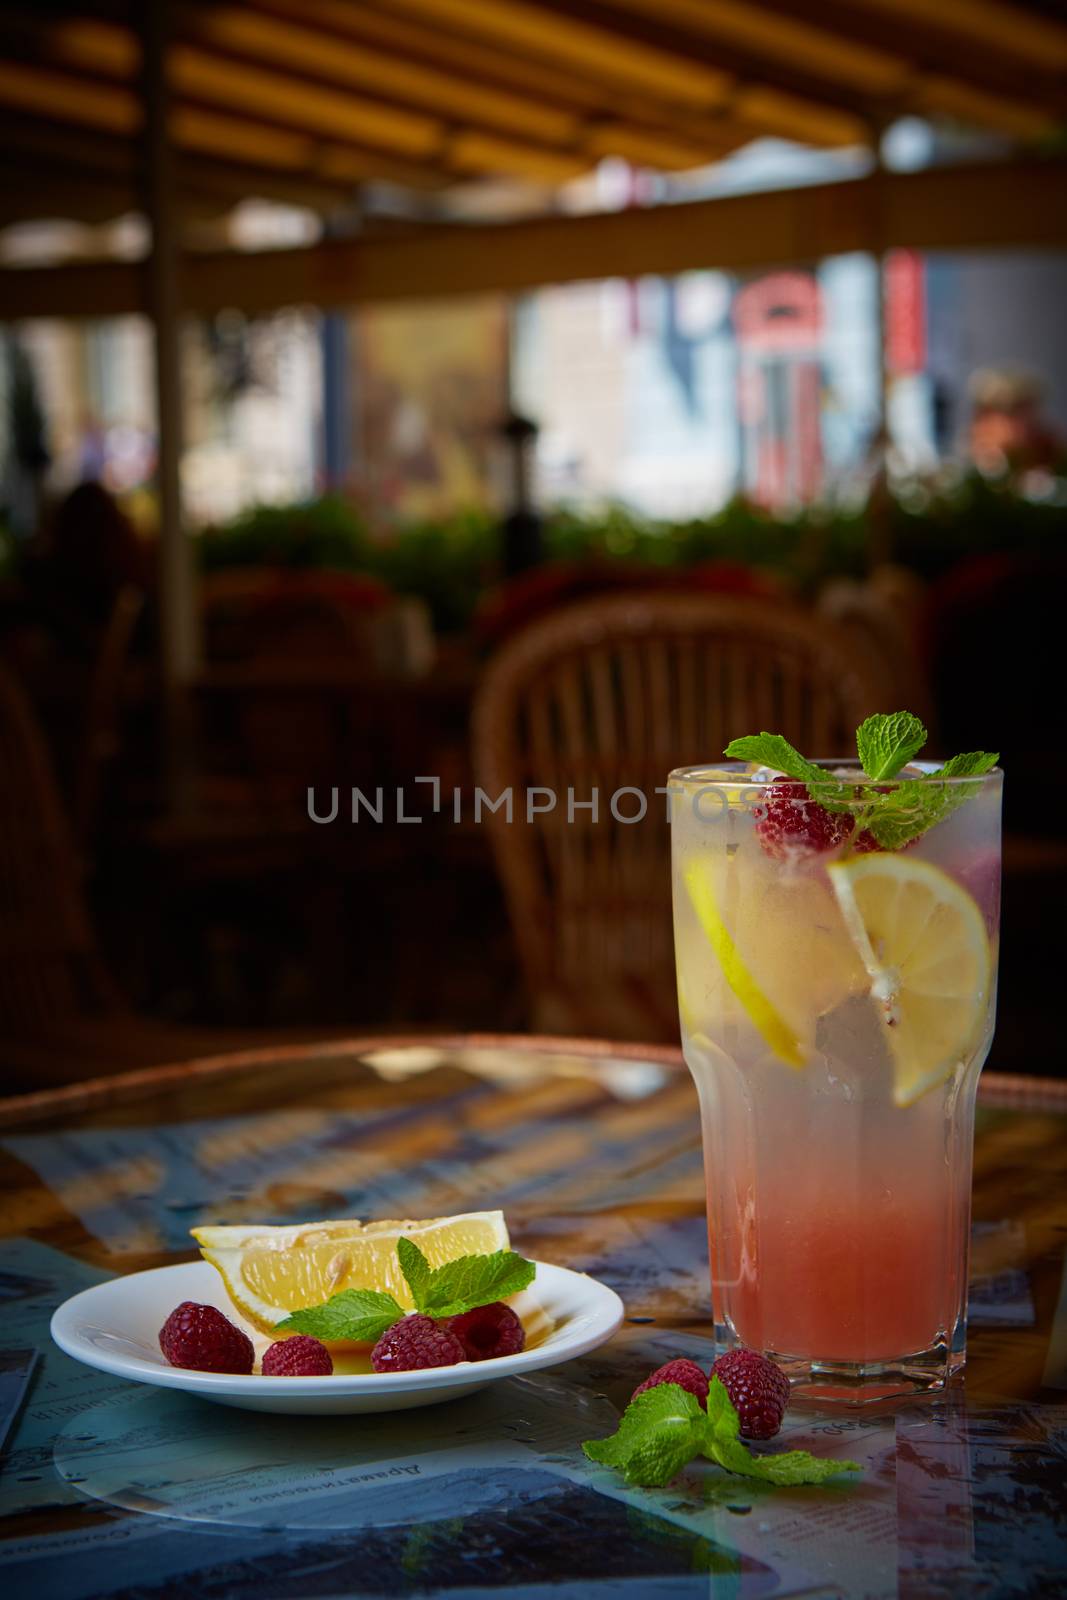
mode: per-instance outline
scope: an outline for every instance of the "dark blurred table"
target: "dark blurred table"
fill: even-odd
[[[1037,1079],[985,1078],[977,1138],[970,1364],[965,1385],[898,1411],[791,1412],[781,1443],[844,1451],[865,1464],[863,1479],[820,1489],[776,1490],[696,1467],[663,1491],[629,1490],[581,1456],[580,1440],[607,1433],[637,1380],[674,1353],[712,1359],[696,1095],[675,1051],[542,1040],[472,1038],[374,1040],[162,1069],[0,1105],[0,1404],[5,1351],[36,1348],[39,1364],[0,1466],[0,1582],[7,1593],[42,1600],[352,1596],[691,1597],[1055,1596],[1067,1582],[1067,1192],[1067,1092]],[[367,1418],[276,1417],[231,1411],[94,1373],[63,1356],[48,1342],[47,1320],[58,1301],[105,1276],[190,1257],[187,1228],[203,1221],[283,1221],[323,1215],[427,1216],[500,1205],[525,1252],[592,1272],[623,1294],[629,1318],[615,1341],[587,1358],[438,1408]]]

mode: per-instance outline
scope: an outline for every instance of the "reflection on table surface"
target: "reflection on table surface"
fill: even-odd
[[[695,1466],[664,1490],[632,1490],[581,1455],[580,1440],[608,1432],[636,1382],[673,1354],[711,1361],[699,1128],[694,1091],[672,1052],[461,1039],[334,1046],[141,1076],[132,1086],[77,1090],[7,1114],[1,1130],[0,1432],[40,1354],[0,1464],[0,1582],[34,1598],[426,1595],[616,1596],[1048,1596],[1060,1591],[1067,1568],[1067,1295],[1063,1276],[1067,1229],[1067,1098],[1052,1085],[990,1080],[978,1120],[970,1362],[966,1383],[936,1399],[894,1411],[790,1412],[781,1442],[861,1460],[863,1478],[818,1489],[777,1490]],[[326,1216],[428,1216],[501,1205],[516,1243],[529,1254],[592,1272],[623,1294],[629,1319],[612,1343],[584,1359],[435,1408],[374,1417],[302,1418],[227,1411],[176,1393],[146,1389],[76,1365],[49,1343],[46,1324],[57,1302],[103,1277],[190,1257],[188,1229],[198,1223]]]

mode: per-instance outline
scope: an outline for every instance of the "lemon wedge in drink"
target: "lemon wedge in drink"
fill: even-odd
[[[893,1101],[904,1108],[947,1079],[975,1046],[987,1014],[992,970],[991,952],[983,916],[976,902],[959,884],[930,863],[898,854],[874,852],[830,865],[827,869],[845,922],[871,980],[871,993],[881,1018],[895,1070]]]
[[[405,1310],[413,1309],[413,1301],[399,1266],[395,1247],[402,1236],[414,1240],[434,1268],[464,1255],[491,1253],[510,1246],[503,1212],[491,1211],[422,1221],[394,1220],[365,1223],[352,1219],[273,1226],[257,1225],[202,1227],[191,1230],[204,1256],[220,1273],[232,1301],[246,1319],[263,1332],[271,1332],[290,1312],[320,1304],[342,1289],[370,1289],[391,1293]]]
[[[684,872],[685,886],[698,921],[720,964],[725,981],[757,1030],[775,1055],[791,1066],[799,1068],[805,1064],[805,1052],[801,1041],[794,1029],[760,987],[740,953],[719,911],[710,873],[705,864],[698,859],[690,862]]]

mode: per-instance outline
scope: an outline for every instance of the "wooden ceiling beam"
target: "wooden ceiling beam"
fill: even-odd
[[[291,141],[323,139],[367,151],[380,150],[380,157],[363,176],[396,178],[388,163],[405,162],[424,171],[416,186],[426,187],[426,170],[435,168],[442,176],[493,173],[514,174],[555,185],[588,170],[592,158],[576,146],[563,150],[525,138],[482,135],[480,130],[362,93],[351,93],[293,71],[282,72],[219,55],[206,48],[178,42],[171,50],[171,73],[179,101],[176,116],[196,128],[200,119],[189,113],[189,103],[254,119],[258,126],[276,125],[280,165],[293,168],[302,164]],[[125,82],[136,69],[137,45],[132,33],[105,22],[77,19],[48,32],[41,40],[43,47],[69,64]]]
[[[580,113],[548,105],[533,92],[487,88],[475,80],[407,62],[403,58],[290,23],[244,6],[201,7],[187,7],[182,14],[184,33],[242,61],[262,59],[358,90],[364,86],[455,119],[461,126],[447,146],[448,162],[460,170],[484,171],[494,169],[562,182],[587,170],[591,159],[613,153],[644,164],[669,169],[691,168],[715,157],[723,144],[691,129],[687,138],[662,127],[633,125],[620,116],[594,123]],[[531,136],[560,148],[555,158],[529,146]],[[500,129],[525,136],[519,140],[501,138]]]
[[[427,21],[435,20],[487,36],[513,49],[523,47],[540,54],[567,46],[572,28],[615,42],[616,51],[636,52],[640,60],[673,63],[699,82],[699,74],[714,73],[720,89],[713,109],[751,127],[751,138],[768,132],[825,146],[870,141],[871,120],[856,93],[842,95],[805,93],[793,72],[777,79],[753,68],[749,81],[739,78],[739,63],[733,59],[719,63],[703,42],[664,28],[661,13],[622,19],[598,5],[575,5],[574,0],[542,0],[536,5],[517,0],[388,0],[388,4]],[[693,121],[707,122],[707,107],[699,109],[690,96],[673,96],[662,118],[661,131],[677,141],[700,144]],[[644,96],[635,104],[631,93],[610,119],[615,126],[635,126],[655,120],[654,90],[663,92],[663,83],[643,83]],[[607,63],[590,63],[586,69],[592,79],[604,81]],[[576,42],[584,52],[587,42],[583,34]]]
[[[230,61],[195,46],[176,43],[169,52],[170,74],[176,94],[289,126],[308,137],[328,137],[381,146],[383,150],[416,159],[433,154],[441,138],[440,120],[348,95],[322,84],[310,84],[296,76]],[[94,19],[70,18],[40,32],[38,42],[50,59],[81,71],[106,75],[119,82],[133,81],[139,69],[140,53],[137,37],[127,28]]]
[[[955,35],[962,41],[980,40],[991,52],[1004,54],[1043,70],[1067,71],[1067,20],[1062,13],[1056,18],[1022,5],[1005,3],[1001,0],[937,0],[933,6],[929,0],[865,0],[865,5],[890,17],[898,26],[922,30],[929,26]]]
[[[354,143],[354,129],[336,118],[337,91],[325,95],[313,80],[285,78],[287,93],[268,96],[260,71],[180,45],[174,49],[174,79],[183,96],[175,113],[176,135],[181,143],[202,150],[233,147],[236,155],[252,161],[273,162],[285,172],[304,169],[333,177],[345,165],[336,155],[315,167],[313,135],[306,132],[308,96],[315,102],[311,123],[334,138]],[[570,143],[559,149],[464,125],[434,124],[433,151],[423,166],[459,176],[505,173],[552,186],[582,175],[603,155],[618,154],[643,164],[684,171],[707,163],[739,143],[706,117],[680,132],[656,125],[631,125],[620,119],[569,115],[565,120]],[[71,22],[39,42],[84,72],[106,73],[123,84],[137,68],[137,42],[127,31],[106,22],[86,20]],[[426,171],[397,171],[397,157],[369,156],[351,176],[362,179],[377,176],[426,188]],[[246,124],[215,108],[224,104],[256,119]],[[214,126],[221,115],[229,119],[233,133],[223,138]],[[811,130],[817,138],[826,130]]]
[[[403,14],[448,31],[453,36],[467,36],[545,64],[558,64],[624,92],[649,94],[675,106],[705,111],[719,107],[731,92],[731,75],[688,56],[633,40],[610,29],[592,25],[565,12],[550,12],[528,0],[363,0],[372,7]]]
[[[569,71],[558,63],[546,64],[525,55],[517,55],[409,16],[352,5],[350,0],[249,0],[250,7],[260,13],[301,19],[326,37],[380,47],[408,60],[502,92],[513,92],[570,113],[618,111],[618,97],[612,88],[582,72]],[[186,9],[198,10],[206,0],[185,0]]]
[[[512,98],[517,105],[550,107],[554,116],[565,118],[571,129],[571,150],[580,149],[592,160],[613,153],[639,164],[678,170],[717,159],[753,135],[748,127],[727,125],[719,115],[685,113],[683,125],[677,106],[646,96],[621,100],[616,90],[589,76],[575,76],[525,57],[508,54],[431,26],[339,0],[253,0],[253,9],[261,16],[299,18],[335,44],[367,46],[433,69],[436,74]],[[186,0],[185,12],[198,13],[204,8],[200,0]]]
[[[174,132],[177,149],[233,168],[244,167],[248,178],[247,194],[270,197],[277,176],[283,189],[295,178],[307,179],[307,194],[319,189],[322,200],[331,192],[340,200],[360,181],[389,180],[408,187],[432,191],[441,187],[444,178],[435,165],[404,161],[361,146],[335,144],[286,127],[221,111],[217,107],[186,102],[175,110]],[[40,66],[29,59],[0,59],[0,117],[15,115],[14,131],[17,136],[19,116],[57,123],[96,136],[103,134],[123,136],[132,143],[141,128],[142,110],[137,93],[122,84],[106,83],[70,71]]]
[[[574,112],[557,108],[530,94],[524,96],[405,60],[402,56],[359,44],[239,4],[186,7],[180,14],[180,36],[239,61],[272,65],[357,93],[368,92],[455,122],[564,146],[573,144],[581,129]]]
[[[6,221],[67,214],[61,205],[76,198],[82,186],[93,188],[92,213],[100,216],[101,196],[108,194],[115,205],[111,217],[140,206],[136,146],[133,141],[9,112],[0,113],[0,136],[6,148],[18,150],[19,158],[6,173]],[[215,208],[252,196],[323,211],[336,209],[351,198],[351,181],[289,174],[242,163],[231,141],[227,147],[212,146],[202,160],[188,148],[177,153],[178,196],[184,209],[201,209],[201,200]],[[76,205],[69,214],[80,215]]]
[[[520,223],[419,228],[402,235],[326,241],[303,250],[185,256],[182,280],[189,312],[208,313],[233,305],[255,314],[291,304],[338,306],[479,293],[515,293],[552,283],[622,276],[665,275],[703,268],[747,272],[854,251],[878,251],[897,246],[931,250],[1067,247],[1067,215],[1060,203],[1067,162],[1051,160],[929,169],[918,173],[884,173],[828,185],[576,217],[555,217]],[[0,270],[0,317],[114,315],[144,308],[142,268],[126,263],[99,263],[30,271]]]
[[[468,77],[473,73],[480,83],[513,88],[519,95],[547,101],[586,121],[584,148],[597,157],[613,152],[638,164],[676,168],[718,158],[765,131],[831,145],[865,139],[868,127],[854,107],[805,102],[805,95],[795,93],[795,76],[767,93],[760,108],[758,93],[743,94],[731,117],[722,112],[705,114],[644,94],[625,98],[591,75],[577,77],[526,56],[515,55],[414,19],[350,4],[347,0],[252,0],[257,11],[290,18],[297,15],[334,39],[363,41]],[[609,150],[600,130],[606,124],[620,134],[616,146]],[[772,119],[769,126],[750,119],[757,108]],[[199,9],[195,0],[186,0],[187,8]],[[651,153],[659,146],[663,153],[659,160]]]
[[[1029,139],[1053,134],[1065,111],[1063,85],[1043,83],[1044,99],[1017,77],[1013,83],[996,82],[996,71],[971,82],[958,43],[941,36],[939,50],[923,52],[933,36],[926,28],[896,29],[895,49],[872,48],[852,35],[867,14],[854,4],[832,11],[834,26],[814,26],[811,7],[800,0],[538,0],[546,9],[575,11],[638,40],[645,38],[731,71],[738,85],[730,104],[731,115],[747,103],[754,109],[752,121],[759,125],[764,107],[793,107],[794,114],[766,124],[767,130],[814,143],[855,142],[830,133],[835,120],[850,116],[862,142],[871,142],[872,131],[902,113],[942,114]],[[937,7],[929,12],[929,29],[937,29]]]
[[[812,21],[770,15],[752,0],[618,0],[604,0],[600,10],[606,19],[612,11],[632,14],[643,21],[689,33],[698,40],[741,51],[748,62],[760,61],[806,74],[814,82],[843,85],[866,96],[881,97],[895,93],[909,76],[907,56],[870,46],[839,31],[829,31]],[[809,5],[806,16],[819,16]]]
[[[46,112],[62,122],[130,137],[139,130],[142,119],[140,101],[132,90],[92,80],[76,74],[37,66],[29,61],[0,59],[0,106],[30,114]]]
[[[995,48],[970,34],[962,35],[943,25],[939,8],[929,5],[921,23],[902,31],[899,17],[875,4],[858,7],[853,0],[819,0],[819,22],[829,30],[874,48],[905,55],[918,75],[950,76],[954,81],[1002,96],[1005,100],[1040,106],[1061,118],[1064,113],[1067,78],[1049,57],[1032,62]],[[805,20],[811,17],[810,0],[758,0],[758,10],[766,17],[768,28],[775,29],[780,18]]]

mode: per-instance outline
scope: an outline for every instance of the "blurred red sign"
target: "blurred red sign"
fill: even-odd
[[[923,371],[926,359],[926,320],[924,264],[920,254],[910,250],[894,250],[887,255],[884,269],[886,364],[890,373],[897,375]]]

